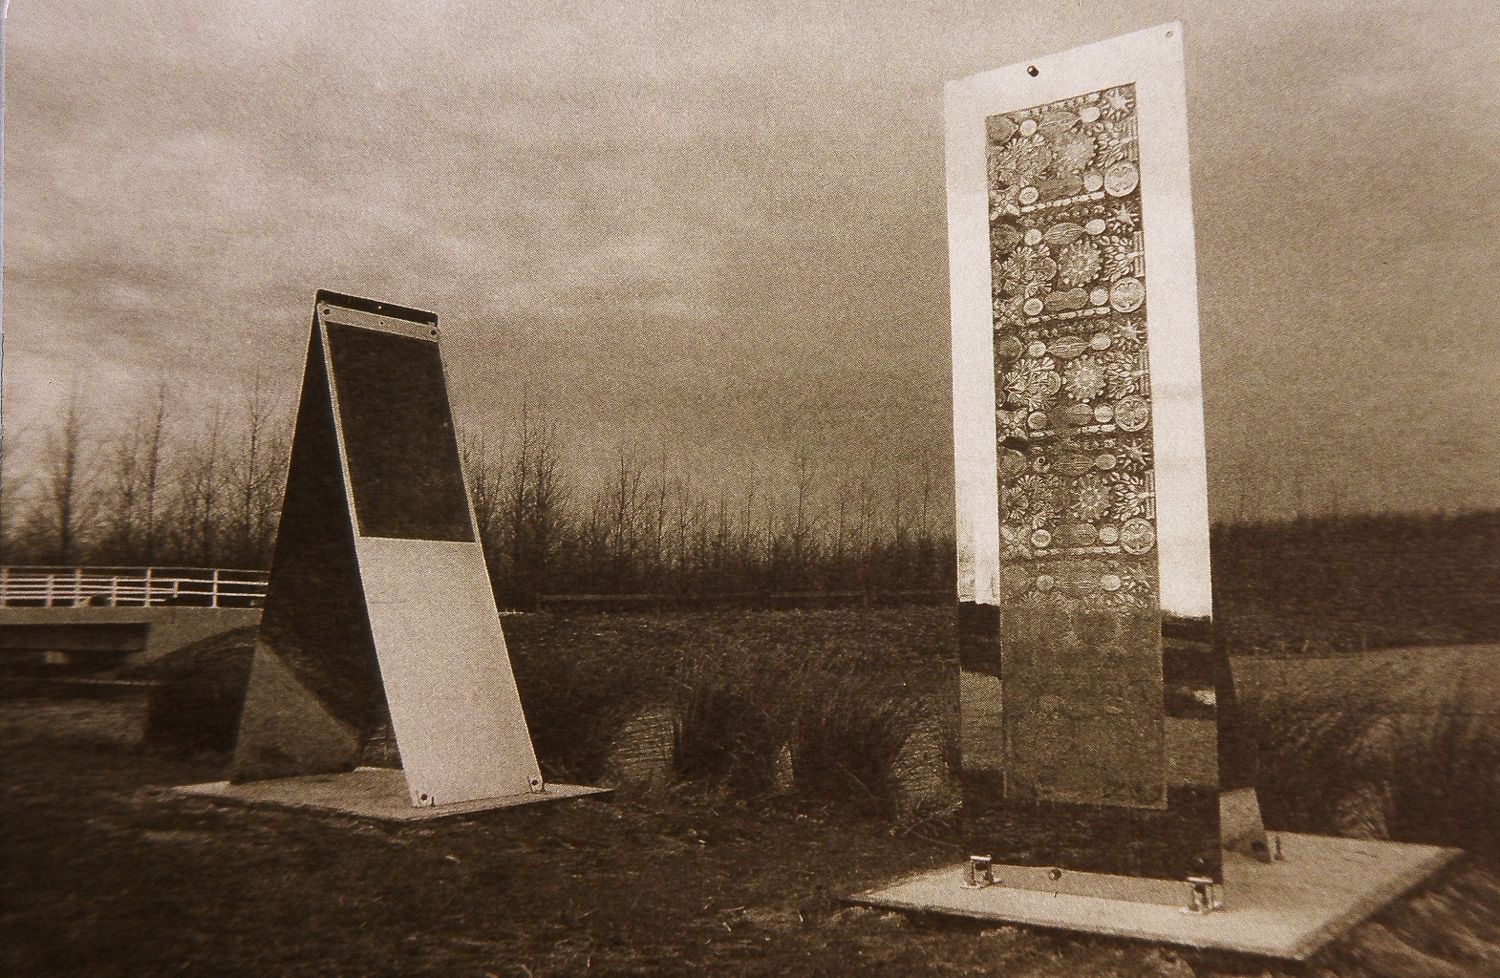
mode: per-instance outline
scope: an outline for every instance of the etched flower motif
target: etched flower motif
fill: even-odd
[[[1132,439],[1121,443],[1119,451],[1125,468],[1134,471],[1143,471],[1149,467],[1151,459],[1150,447],[1143,439]]]
[[[1064,504],[1062,482],[1058,477],[1047,475],[1026,475],[1015,480],[1005,491],[1007,522],[1019,524],[1027,529],[1036,529],[1054,522]]]
[[[1014,138],[1002,148],[991,153],[988,162],[989,184],[1009,187],[1028,184],[1044,173],[1051,162],[1051,153],[1042,134],[1035,134],[1029,137],[1019,136]]]
[[[1113,497],[1112,489],[1105,477],[1097,473],[1089,473],[1075,481],[1072,488],[1072,507],[1071,512],[1080,522],[1093,523],[1101,519],[1108,513]]]
[[[1097,164],[1101,167],[1106,168],[1118,162],[1134,159],[1136,155],[1135,136],[1128,125],[1102,123],[1095,134],[1097,149]]]
[[[1022,542],[1013,541],[1002,544],[1001,551],[1002,559],[1011,561],[1029,558],[1032,554],[1030,548]]]
[[[1051,405],[1061,387],[1062,382],[1056,371],[1056,362],[1050,356],[1036,357],[1023,357],[1017,360],[1011,369],[1004,372],[1003,383],[1008,403],[1021,406],[1029,411],[1043,410]]]
[[[1143,477],[1127,472],[1117,472],[1112,475],[1114,506],[1114,515],[1119,519],[1147,516],[1151,511],[1154,493]]]
[[[1023,306],[1027,296],[1020,294],[1007,298],[997,294],[993,302],[993,312],[996,326],[1000,327],[1020,323],[1023,318]]]
[[[1017,247],[1023,239],[1022,231],[1015,227],[1011,222],[1003,220],[993,220],[990,225],[991,256],[998,256],[1007,255]]]
[[[1099,242],[1104,251],[1103,267],[1106,279],[1115,280],[1133,273],[1136,269],[1137,260],[1143,257],[1143,253],[1136,245],[1134,236],[1114,235],[1107,235],[1100,238]]]
[[[1076,401],[1085,402],[1097,397],[1104,391],[1107,381],[1105,367],[1097,357],[1085,355],[1071,361],[1064,370],[1063,383],[1071,397]]]
[[[1054,173],[1062,178],[1079,173],[1092,162],[1096,154],[1096,146],[1093,138],[1085,133],[1073,130],[1060,133],[1055,137],[1052,150],[1052,168]]]
[[[1057,272],[1057,263],[1051,256],[1047,244],[1023,245],[995,269],[1003,292],[1008,295],[1019,294],[1028,298],[1048,289]]]
[[[1108,387],[1111,397],[1116,399],[1141,392],[1146,381],[1148,369],[1142,362],[1142,356],[1121,350],[1113,352],[1105,366]]]
[[[1058,271],[1058,281],[1065,286],[1070,287],[1080,286],[1093,280],[1097,275],[1101,266],[1101,259],[1098,249],[1086,238],[1080,238],[1060,249],[1057,259]]]
[[[999,409],[996,413],[997,425],[997,435],[1000,440],[1011,439],[1029,440],[1029,432],[1027,428],[1027,418],[1028,410],[1024,407],[1014,410]]]
[[[1020,195],[1022,188],[1018,186],[1013,186],[1003,190],[990,189],[989,197],[990,207],[989,216],[991,221],[995,221],[1020,214]]]
[[[1107,223],[1110,230],[1119,233],[1133,231],[1138,226],[1139,218],[1137,210],[1129,202],[1117,204],[1108,211]]]

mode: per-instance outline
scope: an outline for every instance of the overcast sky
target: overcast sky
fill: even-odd
[[[833,476],[870,463],[907,473],[925,452],[949,473],[951,436],[941,99],[943,81],[1181,17],[1185,30],[1213,511],[1285,513],[1299,484],[1307,507],[1420,508],[1495,507],[1500,484],[1500,324],[1495,283],[1500,277],[1500,3],[1259,2],[649,3],[206,2],[195,0],[11,0],[5,32],[4,426],[41,432],[77,382],[100,417],[125,415],[164,378],[179,390],[179,424],[234,393],[256,367],[294,391],[316,288],[365,294],[438,312],[461,420],[502,425],[530,389],[585,466],[623,444],[668,453],[703,482],[779,482],[804,444]]]

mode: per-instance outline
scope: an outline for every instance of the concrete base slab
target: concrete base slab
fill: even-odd
[[[894,909],[945,914],[1301,961],[1461,855],[1459,850],[1430,846],[1282,833],[1280,837],[1284,859],[1266,864],[1239,853],[1225,852],[1222,910],[1196,915],[1163,905],[1015,888],[998,885],[969,890],[962,885],[967,863],[911,876],[889,886],[850,897],[852,903]],[[1186,882],[1181,885],[1183,907],[1189,902]],[[996,865],[997,877],[1006,868]]]
[[[541,792],[426,807],[412,806],[403,770],[382,768],[359,768],[351,772],[296,777],[234,784],[226,781],[176,787],[176,793],[245,805],[328,812],[387,822],[415,822],[605,793],[608,789],[566,784],[546,784]]]

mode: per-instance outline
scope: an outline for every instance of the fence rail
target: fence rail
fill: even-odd
[[[0,607],[139,607],[168,605],[222,608],[260,607],[266,594],[268,575],[265,571],[234,569],[159,567],[146,568],[18,566],[0,568]]]

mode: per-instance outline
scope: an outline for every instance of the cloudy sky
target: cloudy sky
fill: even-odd
[[[1499,354],[1494,283],[1500,270],[1500,5],[1489,3],[1214,2],[708,3],[695,0],[583,4],[152,0],[11,0],[5,31],[4,426],[34,446],[75,385],[100,419],[126,417],[163,380],[175,388],[184,427],[259,371],[295,390],[314,290],[327,287],[435,310],[442,317],[456,404],[465,422],[503,426],[530,391],[585,467],[625,445],[667,453],[702,482],[779,484],[799,447],[809,447],[830,477],[870,464],[900,475],[925,454],[949,471],[951,448],[941,97],[943,81],[1173,19],[1185,23],[1213,511],[1279,514],[1293,506],[1422,509],[1494,506],[1500,489]]]

